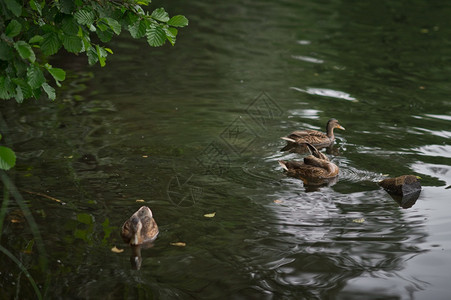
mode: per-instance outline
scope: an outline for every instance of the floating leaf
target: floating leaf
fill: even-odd
[[[352,221],[355,223],[362,223],[366,220],[364,218],[360,218],[358,219],[353,219]]]
[[[275,201],[273,202],[278,204],[284,202],[282,200],[278,199],[274,200]]]
[[[175,243],[170,243],[170,245],[180,247],[185,247],[186,245],[186,243],[182,242],[173,242]]]
[[[120,249],[115,246],[112,248],[111,247],[111,251],[115,253],[121,253],[125,250],[124,249]]]
[[[137,199],[136,202],[145,202],[145,200],[141,199]]]
[[[212,212],[214,213],[204,214],[204,217],[208,218],[212,218],[215,217],[216,212]]]

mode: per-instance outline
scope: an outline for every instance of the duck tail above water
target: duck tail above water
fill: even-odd
[[[284,161],[278,161],[278,162],[283,169],[287,171],[288,171],[288,169],[286,165],[286,162]]]

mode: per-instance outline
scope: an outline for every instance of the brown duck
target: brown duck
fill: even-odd
[[[314,146],[309,143],[305,143],[306,146],[312,154],[306,157],[305,157],[303,162],[297,161],[279,161],[279,163],[286,172],[288,176],[299,178],[303,180],[305,184],[321,184],[325,182],[329,179],[335,178],[338,174],[339,170],[338,166],[331,162],[327,156],[317,150]]]
[[[316,130],[298,130],[293,132],[287,136],[280,138],[287,141],[287,145],[280,150],[283,151],[297,152],[302,153],[308,151],[304,143],[308,143],[312,145],[317,148],[321,148],[330,146],[335,140],[334,131],[335,128],[345,130],[345,128],[339,124],[339,123],[336,119],[332,118],[327,122],[326,129],[326,134]]]
[[[151,242],[155,240],[159,232],[158,227],[153,217],[152,212],[147,206],[143,206],[137,211],[123,224],[121,232],[121,236],[124,242],[128,243],[132,245],[140,245],[146,243]]]

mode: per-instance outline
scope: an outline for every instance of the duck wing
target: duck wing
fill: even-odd
[[[143,243],[148,242],[155,240],[159,232],[158,226],[157,225],[153,217],[145,216],[145,217],[141,219],[142,226],[141,233],[142,241]]]
[[[131,231],[131,227],[130,220],[127,220],[123,225],[121,231],[121,236],[124,242],[128,244],[130,241],[133,235]]]
[[[327,135],[319,131],[315,130],[298,130],[293,132],[289,135],[287,137],[295,140],[300,138],[304,138],[309,136],[314,137],[323,138],[327,138]]]

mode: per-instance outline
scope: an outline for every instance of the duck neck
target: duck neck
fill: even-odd
[[[327,136],[332,140],[334,140],[334,129],[333,125],[328,123],[327,125],[326,132]]]

